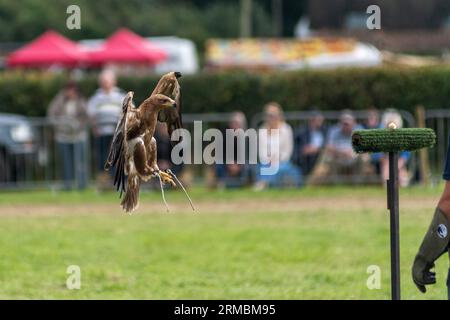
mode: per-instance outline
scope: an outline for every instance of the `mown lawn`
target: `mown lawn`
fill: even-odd
[[[96,214],[96,209],[118,205],[117,195],[113,193],[98,194],[94,191],[68,193],[43,191],[0,193],[0,299],[32,298],[59,299],[276,299],[390,299],[389,254],[389,221],[386,209],[385,190],[381,188],[336,187],[332,188],[311,188],[300,190],[277,190],[255,193],[249,190],[221,191],[192,190],[192,196],[198,208],[197,214],[181,209],[166,214],[158,193],[143,193],[143,208],[131,216],[116,210]],[[445,279],[449,260],[443,257],[437,264],[438,282],[425,296],[416,290],[410,278],[411,263],[433,212],[433,204],[441,192],[441,187],[404,189],[401,193],[401,206],[408,208],[401,211],[402,296],[406,299],[446,299]],[[66,289],[66,270],[69,265],[78,265],[81,269],[81,290]],[[378,265],[381,269],[381,290],[369,290],[366,285],[368,275],[366,271],[369,265]],[[178,192],[170,192],[166,195],[170,204],[178,206],[188,204]],[[145,204],[154,205],[162,210],[149,210]],[[46,206],[53,210],[45,215]]]

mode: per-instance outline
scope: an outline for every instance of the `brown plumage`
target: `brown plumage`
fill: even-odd
[[[171,172],[164,172],[159,169],[157,163],[157,147],[155,138],[153,137],[158,119],[167,122],[168,129],[170,134],[177,128],[181,128],[180,89],[177,79],[181,74],[172,72],[163,76],[152,94],[136,108],[133,103],[133,92],[129,92],[124,99],[122,108],[123,114],[117,125],[110,149],[109,155],[105,164],[105,170],[109,170],[112,166],[116,168],[114,184],[119,192],[126,192],[120,204],[126,212],[130,212],[137,208],[139,199],[140,180],[146,181],[156,176],[160,178],[161,182],[176,186]]]
[[[168,132],[171,137],[173,132],[177,129],[182,128],[182,117],[181,119],[182,111],[182,101],[181,88],[179,84],[177,79],[181,77],[181,72],[172,72],[163,76],[159,81],[152,93],[152,94],[163,94],[175,100],[176,104],[176,109],[168,108],[160,111],[158,115],[158,120],[167,123]],[[173,145],[175,140],[181,141],[178,136],[177,139],[171,140]]]

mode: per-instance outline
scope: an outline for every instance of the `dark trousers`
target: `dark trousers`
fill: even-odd
[[[449,137],[449,144],[447,147],[447,152],[445,164],[443,175],[443,179],[448,181],[449,179],[450,181],[450,134]]]
[[[228,173],[226,164],[216,164],[215,168],[216,172],[216,177],[219,183],[223,183],[225,187],[229,188],[233,188],[245,186],[246,183],[248,183],[250,176],[250,168],[246,165],[241,165],[241,170],[239,174],[235,176],[232,176]]]
[[[95,149],[96,165],[98,172],[103,172],[104,170],[104,165],[107,159],[111,142],[113,137],[113,135],[103,135],[95,138]],[[114,170],[110,170],[110,174],[112,175]]]
[[[62,171],[65,189],[69,190],[72,189],[74,182],[76,181],[78,189],[82,189],[86,188],[87,182],[87,173],[86,150],[86,142],[66,143],[58,142],[57,147],[62,158]]]

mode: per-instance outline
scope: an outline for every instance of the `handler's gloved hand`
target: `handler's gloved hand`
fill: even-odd
[[[418,256],[417,255],[413,265],[412,272],[413,281],[422,293],[426,293],[426,289],[425,285],[436,284],[436,276],[435,272],[432,272],[431,269],[434,268],[434,263],[430,264],[425,262],[423,259]]]
[[[437,207],[434,217],[415,258],[412,269],[412,277],[415,284],[422,293],[426,293],[426,289],[425,285],[436,284],[436,273],[431,271],[435,266],[434,262],[445,252],[448,250],[449,240],[448,232],[449,224],[447,216]]]

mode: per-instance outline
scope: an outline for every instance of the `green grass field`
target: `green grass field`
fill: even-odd
[[[0,298],[5,299],[178,299],[390,299],[389,242],[389,222],[384,188],[341,187],[337,188],[310,188],[299,190],[274,190],[255,193],[249,190],[219,191],[193,190],[191,195],[199,211],[192,214],[183,195],[175,191],[165,194],[172,209],[167,214],[157,192],[144,192],[141,196],[141,206],[135,214],[127,215],[120,211],[116,193],[98,194],[94,191],[68,193],[43,191],[0,193]],[[446,299],[445,279],[449,260],[444,256],[437,264],[438,282],[425,296],[418,292],[410,279],[411,263],[432,215],[442,187],[429,188],[410,188],[401,191],[401,229],[402,295],[404,299]],[[81,269],[81,290],[66,289],[66,270],[69,265],[78,265]],[[381,289],[369,290],[366,285],[368,265],[378,265],[381,269]]]

